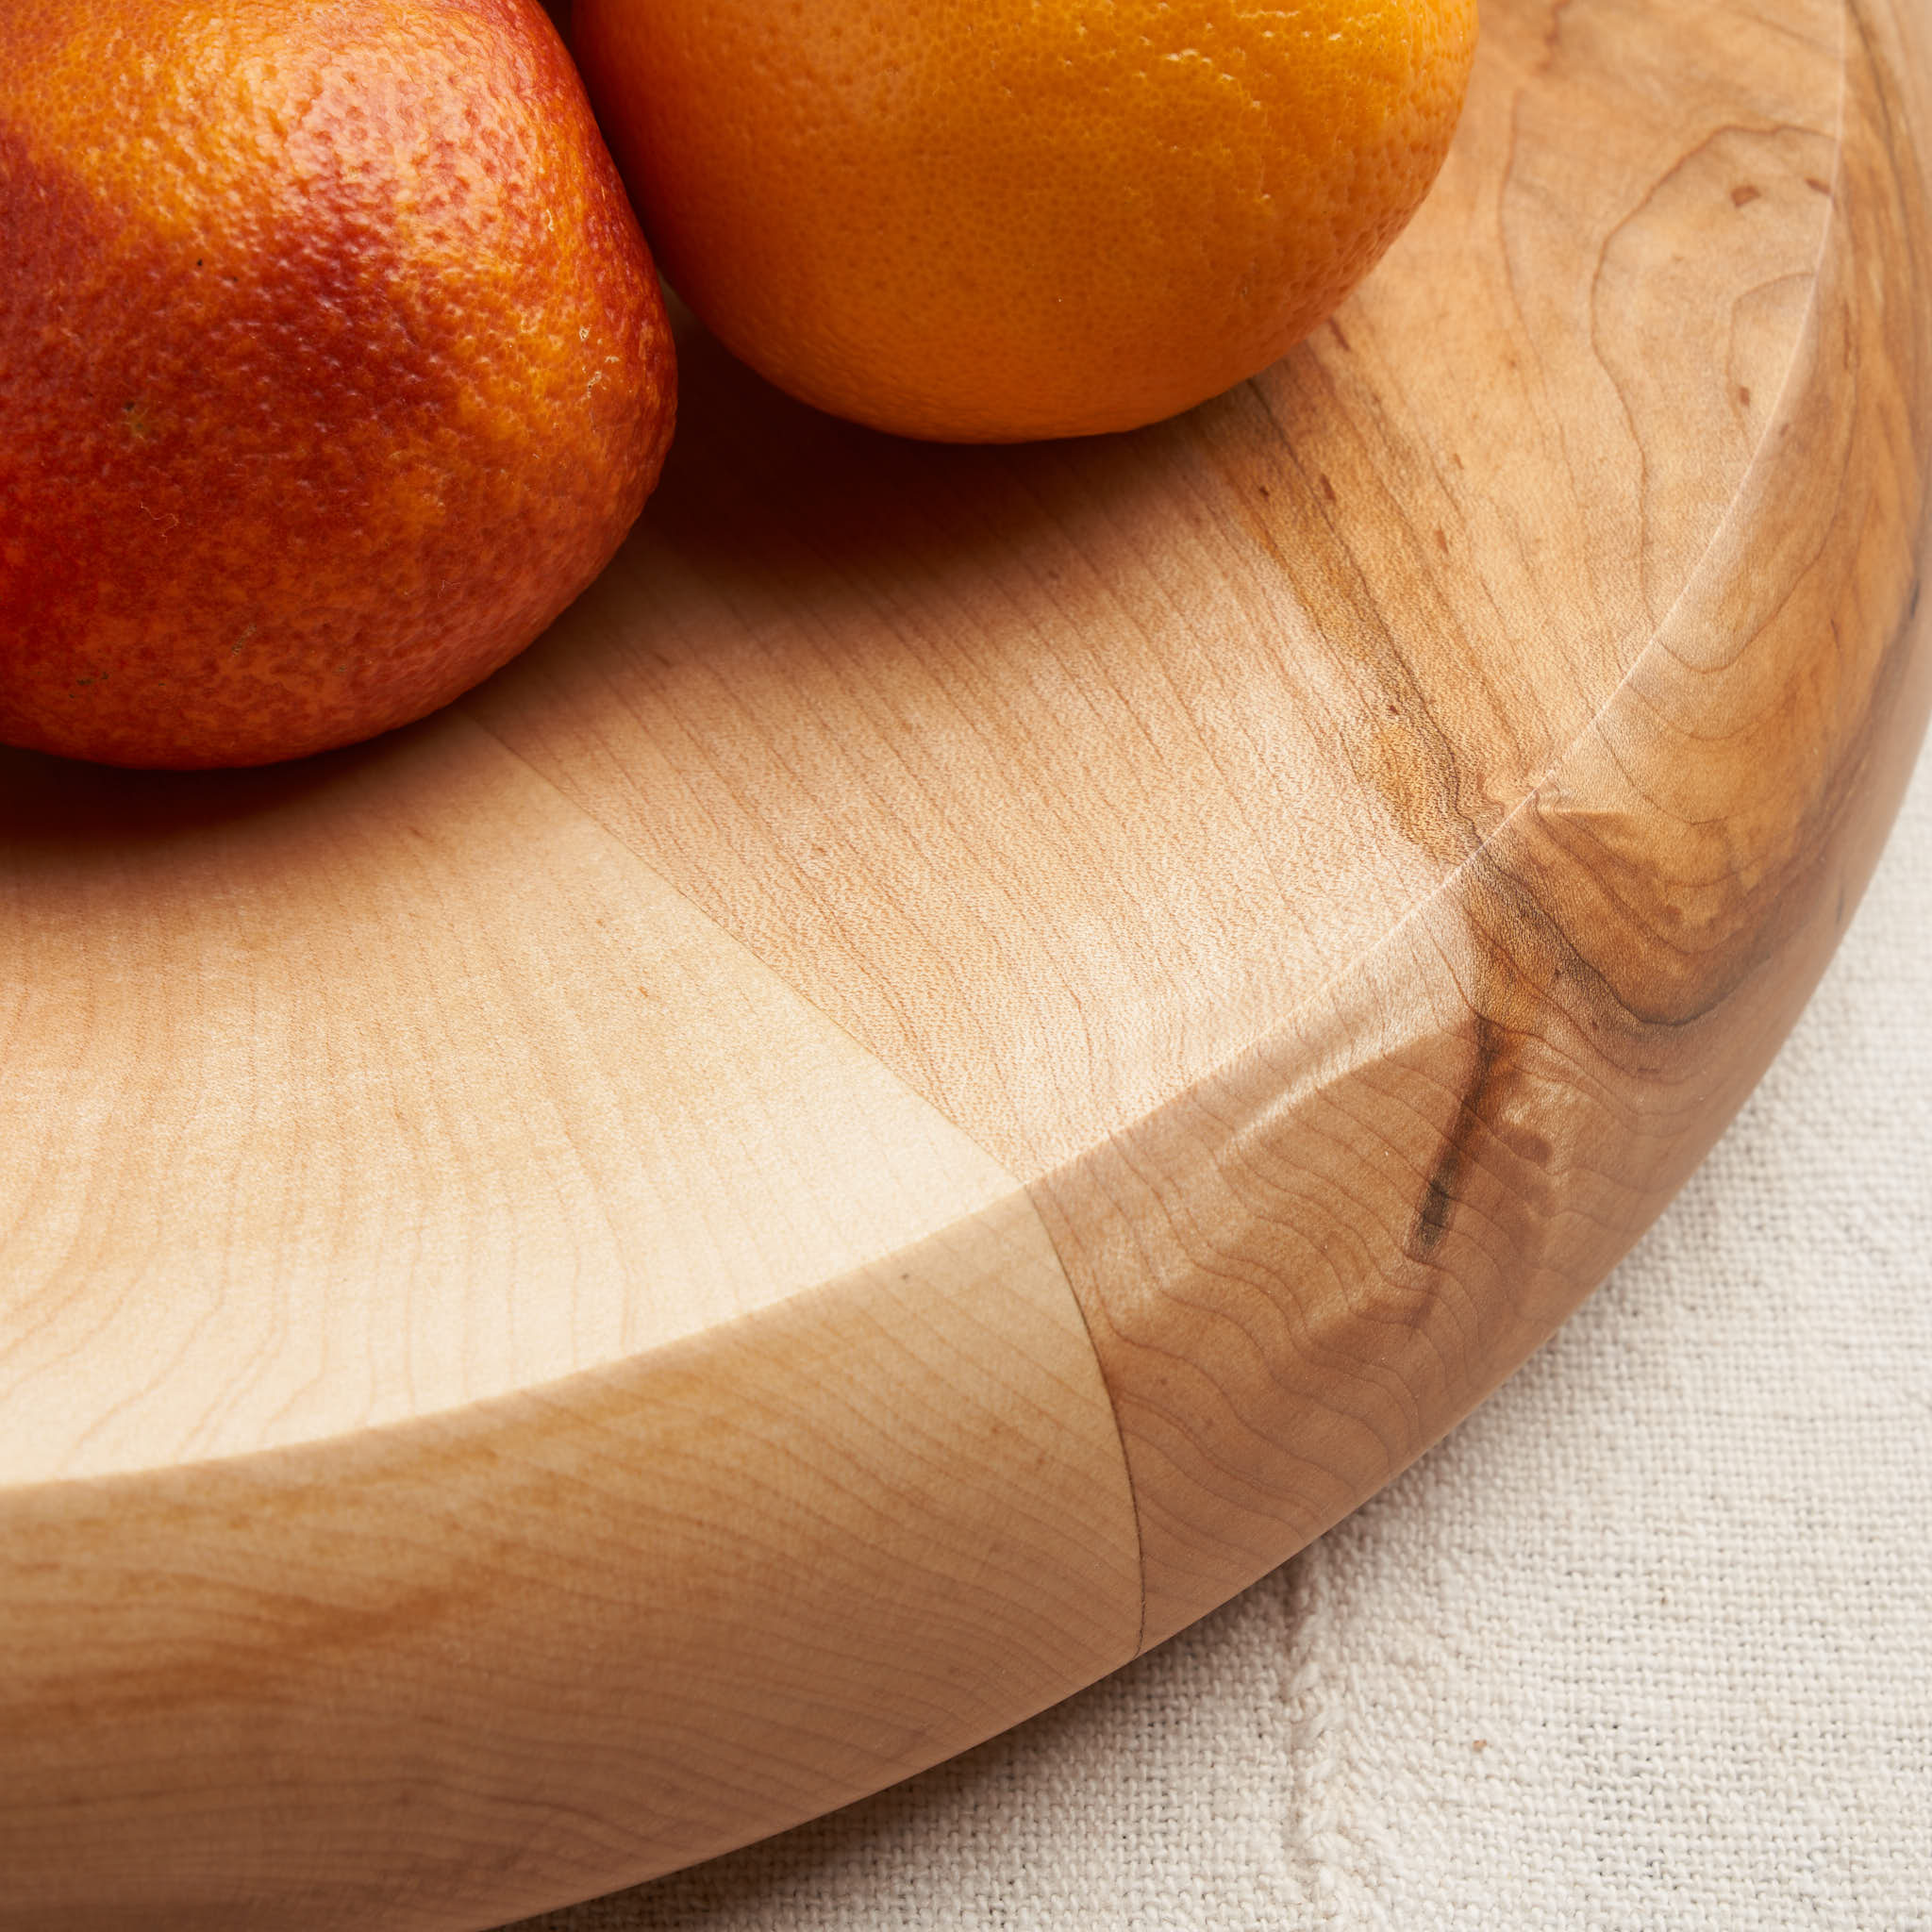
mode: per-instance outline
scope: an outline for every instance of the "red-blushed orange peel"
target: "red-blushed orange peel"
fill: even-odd
[[[129,765],[192,767],[268,762],[365,738],[437,708],[527,644],[608,560],[652,489],[673,429],[674,352],[650,258],[569,58],[537,0],[92,0],[83,8],[26,0],[0,9],[0,730],[8,743]]]

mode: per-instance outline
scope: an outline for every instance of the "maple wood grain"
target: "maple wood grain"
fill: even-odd
[[[635,1880],[791,1824],[958,1750],[1086,1683],[1226,1598],[1373,1492],[1505,1376],[1603,1276],[1727,1122],[1801,1008],[1869,874],[1932,704],[1919,581],[1932,458],[1932,30],[1910,1],[1491,0],[1469,111],[1441,183],[1406,238],[1334,323],[1253,384],[1138,436],[991,451],[894,443],[784,402],[686,329],[680,437],[659,495],[612,568],[525,658],[449,713],[370,747],[272,773],[167,779],[0,756],[0,1927],[477,1928]]]

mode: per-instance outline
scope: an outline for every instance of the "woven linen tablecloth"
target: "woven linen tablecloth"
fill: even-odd
[[[1807,1015],[1736,1125],[1648,1238],[1560,1334],[1447,1441],[1310,1550],[1166,1646],[1021,1729],[874,1799],[708,1865],[527,1924],[525,1932],[878,1932],[980,1926],[1061,1932],[1233,1932],[1245,1927],[1668,1928],[1932,1926],[1932,758],[1924,758],[1870,893]]]

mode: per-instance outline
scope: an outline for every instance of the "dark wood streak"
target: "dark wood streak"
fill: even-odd
[[[1925,169],[1911,130],[1932,126],[1932,16],[1910,0],[1841,1],[1484,0],[1485,65],[1440,191],[1341,320],[1249,391],[1137,437],[978,453],[890,442],[782,402],[689,336],[686,437],[639,536],[549,641],[437,725],[294,780],[108,788],[1,758],[8,1081],[24,1067],[40,1125],[1,1232],[48,1287],[26,1317],[87,1382],[44,1382],[16,1438],[88,1429],[130,1391],[153,1419],[106,1464],[46,1458],[0,1496],[0,1926],[464,1930],[740,1843],[964,1747],[1214,1607],[1386,1483],[1541,1342],[1657,1212],[1739,1105],[1800,1008],[1868,874],[1932,701],[1932,612],[1916,601],[1932,434]],[[600,1267],[625,1321],[652,1314],[679,1247],[730,1237],[691,1331],[499,1399],[425,1387],[395,1428],[369,1426],[365,1366],[474,1328],[472,1253],[501,1265],[489,1312],[573,1321]],[[864,1232],[907,1179],[885,1166],[874,1109],[914,1089],[941,1196],[918,1240]],[[363,1232],[486,1222],[492,1243],[456,1239],[357,1302]],[[754,1015],[815,1006],[844,1036],[801,1060],[762,1028],[721,1056],[705,1034],[725,998]],[[725,1318],[784,1247],[892,1252]],[[688,976],[710,1004],[647,1058],[637,983],[672,1009]],[[231,1269],[218,1316],[191,1291],[204,1216]],[[212,1329],[220,1351],[154,1363],[162,1315]],[[240,1398],[300,1391],[303,1440]],[[291,1149],[258,1190],[225,1149]],[[414,1143],[391,1138],[408,1082],[427,1095]],[[127,1338],[119,1391],[88,1335]]]
[[[1293,485],[1266,502],[1240,491],[1249,529],[1333,625],[1332,640],[1415,726],[1425,782],[1388,788],[1392,821],[1445,869],[1441,885],[1374,948],[1237,1060],[1035,1191],[1084,1305],[1122,1422],[1141,1517],[1151,1642],[1287,1556],[1393,1474],[1523,1359],[1602,1276],[1700,1159],[1794,1020],[1874,858],[1932,703],[1932,660],[1915,614],[1932,447],[1924,169],[1902,139],[1896,78],[1869,33],[1855,34],[1831,227],[1778,418],[1764,429],[1733,507],[1766,547],[1740,546],[1722,522],[1666,606],[1668,616],[1573,741],[1510,808],[1470,815],[1471,747],[1424,699],[1426,674],[1407,659],[1374,597],[1376,575],[1318,479],[1340,475],[1335,452],[1293,452],[1295,416],[1273,416],[1291,446]],[[1374,355],[1373,329],[1354,327],[1354,358]]]

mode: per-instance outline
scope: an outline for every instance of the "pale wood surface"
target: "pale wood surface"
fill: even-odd
[[[1603,1274],[1728,1119],[1804,1000],[1870,867],[1932,696],[1913,610],[1932,419],[1924,15],[1903,0],[1790,0],[1773,23],[1736,0],[1496,0],[1465,125],[1437,195],[1338,323],[1257,382],[1172,425],[1089,444],[960,452],[891,443],[785,404],[688,335],[680,446],[633,542],[546,641],[457,710],[381,744],[283,773],[184,781],[0,760],[0,1925],[475,1927],[646,1875],[833,1806],[1015,1722],[1215,1605],[1369,1494],[1506,1374]]]
[[[19,1294],[8,1310],[7,1464],[13,1480],[89,1475],[246,1452],[436,1412],[645,1351],[895,1252],[1011,1194],[1016,1185],[990,1156],[487,734],[457,716],[361,756],[283,772],[180,782],[23,761],[0,768],[8,889],[19,913],[0,925],[0,970],[20,992],[6,1067],[10,1100],[58,1129],[0,1142],[0,1198],[24,1205],[0,1260]]]

